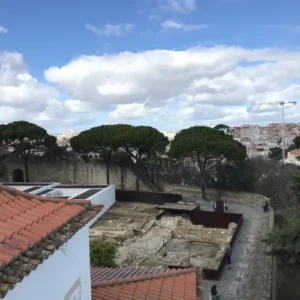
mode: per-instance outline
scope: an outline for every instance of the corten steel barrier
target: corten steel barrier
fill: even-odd
[[[227,262],[226,255],[226,253],[225,253],[221,262],[217,270],[207,269],[203,269],[202,273],[204,279],[215,280],[219,280],[221,276],[224,266]],[[234,223],[238,224],[237,225],[237,226],[229,244],[232,247],[236,239],[242,225],[243,221],[243,215],[241,214],[231,214],[234,215],[238,215],[239,217],[239,221]]]
[[[232,213],[227,213],[217,212],[205,211],[197,210],[192,213],[190,221],[195,225],[203,225],[204,227],[217,228],[222,228],[227,229],[229,224],[230,223],[234,222],[234,223],[238,224],[242,216],[242,214]]]
[[[164,193],[148,192],[141,191],[125,190],[121,190],[117,189],[116,192],[116,201],[125,202],[132,202],[145,203],[150,204],[161,205],[167,202],[172,203],[176,203],[181,200],[182,200],[182,196],[179,194]]]

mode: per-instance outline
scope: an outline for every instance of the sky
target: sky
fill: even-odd
[[[0,0],[0,124],[20,120],[25,120],[39,124],[51,133],[58,133],[72,128],[77,131],[104,124],[128,123],[134,125],[150,125],[162,131],[173,132],[195,125],[213,126],[222,123],[232,126],[244,124],[264,124],[281,121],[280,101],[297,101],[300,97],[300,2],[296,0],[174,0],[66,0],[62,1],[14,0]],[[300,122],[300,102],[295,105],[285,105],[285,122]]]

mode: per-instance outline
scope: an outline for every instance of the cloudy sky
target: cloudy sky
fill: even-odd
[[[163,131],[176,131],[196,124],[201,125],[257,123],[281,122],[278,101],[297,101],[300,96],[300,2],[296,0],[111,0],[54,0],[50,1],[30,0],[0,0],[0,124],[23,119],[37,123],[53,134],[72,128],[77,131],[104,123],[125,123],[151,125]],[[286,121],[300,122],[300,100],[299,105],[286,107]]]

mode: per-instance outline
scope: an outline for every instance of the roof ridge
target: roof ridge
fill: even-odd
[[[17,190],[10,187],[0,185],[0,217],[0,266],[1,270],[0,295],[1,300],[5,296],[9,289],[13,289],[18,282],[19,282],[71,238],[84,226],[101,211],[103,205],[93,205],[88,201],[82,202],[75,200],[70,201],[53,199],[49,199]]]
[[[19,196],[28,197],[28,196],[40,201],[43,201],[57,203],[61,202],[67,204],[77,204],[82,206],[83,205],[90,205],[92,201],[88,200],[78,199],[75,200],[71,199],[58,198],[46,197],[38,195],[32,194],[19,190],[16,189],[12,187],[4,185],[0,185],[0,189],[8,193],[15,198]],[[9,191],[11,191],[17,194],[17,196],[15,195],[10,194]]]
[[[196,272],[196,268],[191,268],[187,269],[184,269],[161,272],[161,273],[145,275],[138,276],[127,278],[118,279],[112,280],[108,280],[100,281],[92,283],[92,288],[96,288],[101,287],[115,285],[127,284],[140,281],[152,280],[156,279],[173,277],[181,275],[183,275],[191,273]]]

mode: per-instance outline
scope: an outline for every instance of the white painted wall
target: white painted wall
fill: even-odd
[[[96,194],[88,198],[87,200],[90,200],[92,204],[97,205],[103,205],[102,209],[93,219],[89,221],[88,225],[90,226],[94,224],[99,218],[102,215],[116,202],[115,190],[115,186],[114,185],[110,185],[102,190]]]
[[[64,251],[58,250],[40,265],[32,272],[19,283],[6,295],[5,300],[64,300],[65,296],[76,281],[80,278],[81,284],[81,297],[78,297],[78,288],[70,299],[83,300],[91,300],[90,260],[89,251],[89,226],[87,224],[74,235],[63,247]]]

